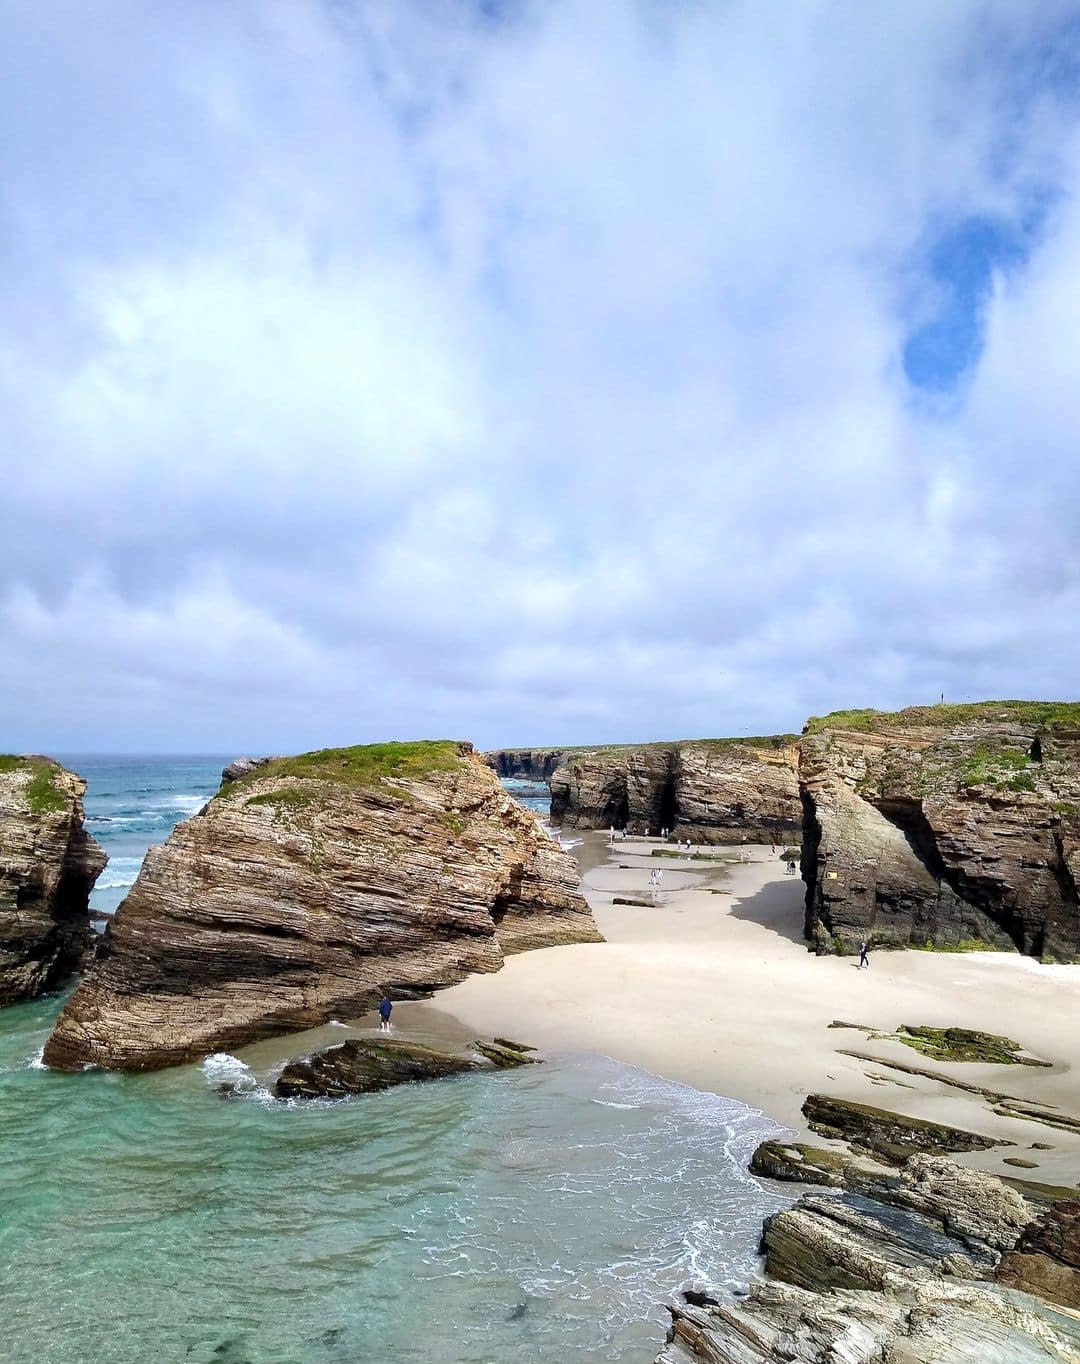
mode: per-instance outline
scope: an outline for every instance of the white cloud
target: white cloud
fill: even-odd
[[[1,746],[68,747],[284,747],[401,734],[454,733],[492,744],[788,729],[832,704],[897,704],[947,695],[1068,693],[1079,661],[1066,609],[1079,591],[1075,366],[1080,331],[1077,107],[1045,58],[1076,40],[1069,3],[930,5],[508,4],[497,21],[462,3],[172,5],[114,0],[87,22],[23,3],[0,19],[25,78],[0,92],[0,116],[21,130],[1,209],[8,304],[1,326],[0,670],[9,700]],[[1028,261],[998,279],[985,315],[986,351],[956,396],[936,410],[915,401],[900,366],[905,337],[941,300],[925,261],[936,233],[982,214],[1019,233],[1039,202],[1048,207]]]

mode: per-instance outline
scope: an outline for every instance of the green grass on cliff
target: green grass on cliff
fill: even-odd
[[[28,771],[32,774],[24,790],[30,813],[39,814],[66,810],[69,798],[53,784],[55,770],[49,762],[12,755],[0,755],[0,774],[22,771]]]
[[[436,772],[451,771],[462,764],[461,746],[455,741],[443,740],[409,741],[320,750],[291,757],[277,758],[235,782],[225,784],[220,794],[227,796],[265,779],[286,777],[333,782],[361,787],[369,787],[384,779],[397,780],[423,779]],[[274,792],[264,797],[269,802]]]
[[[1029,724],[1041,728],[1051,728],[1057,726],[1080,727],[1080,702],[1046,702],[1005,700],[909,707],[897,712],[888,712],[869,708],[842,710],[809,718],[803,732],[809,734],[835,729],[866,731],[877,729],[902,729],[906,727],[945,727],[972,722],[1000,721]]]

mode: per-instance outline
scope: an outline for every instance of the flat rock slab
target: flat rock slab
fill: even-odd
[[[912,1153],[964,1152],[1014,1145],[1010,1142],[881,1109],[853,1101],[813,1094],[805,1100],[802,1111],[812,1130],[830,1138],[847,1141],[856,1149],[867,1151],[878,1159],[894,1165],[902,1164]]]

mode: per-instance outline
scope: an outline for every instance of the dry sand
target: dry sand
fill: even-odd
[[[398,1005],[393,1016],[400,1035],[507,1035],[552,1051],[600,1053],[677,1081],[742,1100],[798,1132],[805,1132],[799,1108],[810,1091],[840,1096],[1002,1137],[1017,1145],[959,1158],[976,1167],[1048,1183],[1080,1183],[1080,1136],[1038,1123],[996,1116],[985,1098],[839,1054],[841,1047],[916,1066],[1080,1116],[1080,1075],[1075,1067],[1080,1017],[1080,967],[1043,967],[1033,960],[1002,953],[939,954],[910,951],[873,954],[871,969],[859,971],[854,959],[811,956],[802,938],[803,886],[765,848],[752,848],[749,864],[651,856],[656,843],[634,838],[609,849],[604,834],[586,834],[576,851],[583,868],[583,888],[607,942],[550,949],[513,956],[498,974],[472,977],[429,1002]],[[1009,1035],[1053,1068],[934,1062],[896,1041],[871,1040],[862,1032],[828,1028],[837,1019],[889,1031],[904,1023],[977,1028]],[[665,871],[656,907],[613,906],[614,895],[650,898],[649,872],[660,865]],[[1033,1160],[1038,1169],[1013,1169],[1000,1163],[1006,1155]],[[1054,1150],[1031,1150],[1032,1142],[1050,1143]]]

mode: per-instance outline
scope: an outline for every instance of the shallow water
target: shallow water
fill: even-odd
[[[565,1057],[519,1072],[470,1076],[335,1104],[300,1106],[271,1102],[264,1086],[269,1077],[228,1056],[154,1075],[52,1074],[35,1063],[59,1003],[51,999],[0,1011],[0,1262],[5,1338],[0,1357],[16,1362],[143,1364],[146,1360],[262,1364],[361,1361],[552,1364],[575,1360],[650,1361],[664,1335],[662,1300],[689,1279],[736,1287],[752,1273],[761,1217],[781,1203],[744,1172],[750,1151],[776,1125],[740,1104],[679,1086],[599,1057]],[[244,1098],[222,1098],[215,1087],[230,1076],[253,1086]],[[266,1046],[248,1055],[266,1068]]]

